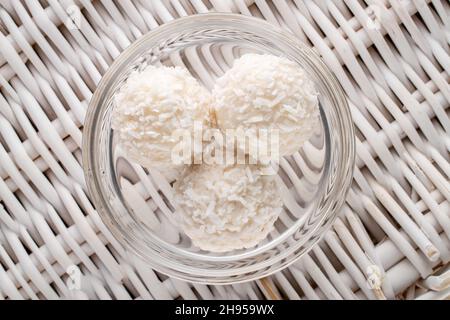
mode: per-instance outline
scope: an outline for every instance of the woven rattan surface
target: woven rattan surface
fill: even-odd
[[[444,0],[208,0],[0,0],[0,299],[47,299],[70,298],[108,299],[378,299],[442,299],[449,296],[450,272],[447,265],[450,259],[450,97],[449,82],[450,4]],[[231,12],[259,17],[289,30],[318,51],[342,84],[349,101],[356,129],[357,159],[353,184],[345,205],[334,226],[311,252],[282,272],[256,282],[227,286],[209,286],[185,283],[155,272],[121,246],[105,227],[90,201],[83,175],[80,150],[84,118],[88,103],[102,75],[117,55],[138,37],[164,23],[179,17],[210,11]]]

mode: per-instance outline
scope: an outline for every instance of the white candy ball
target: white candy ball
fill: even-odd
[[[266,237],[271,230],[282,209],[282,203],[274,177],[261,174],[261,167],[254,165],[214,166],[203,165],[188,167],[180,179],[174,184],[175,200],[178,216],[182,229],[192,240],[195,245],[204,250],[215,252],[224,252],[233,250],[253,247]]]
[[[181,138],[174,135],[175,130],[185,129],[190,132],[192,137],[195,122],[204,126],[209,126],[210,118],[211,94],[194,78],[185,69],[178,67],[161,67],[149,66],[142,71],[132,73],[113,99],[115,105],[112,115],[112,127],[120,145],[129,159],[145,167],[166,168],[176,167],[172,158],[172,152],[175,146],[180,143]]]
[[[279,156],[291,155],[300,149],[304,142],[310,139],[315,131],[320,125],[319,120],[318,93],[313,82],[299,65],[285,58],[269,55],[247,54],[236,60],[232,68],[225,73],[217,82],[213,90],[215,113],[218,126],[222,129],[232,129],[241,128],[245,130],[250,129],[277,129],[279,136]]]

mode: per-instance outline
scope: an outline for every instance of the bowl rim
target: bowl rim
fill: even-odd
[[[287,267],[310,250],[312,246],[318,242],[329,228],[336,217],[345,200],[345,196],[350,188],[355,162],[355,144],[354,129],[350,111],[343,89],[332,72],[323,62],[315,49],[308,47],[292,34],[261,19],[230,13],[205,13],[179,18],[164,24],[150,31],[135,41],[118,56],[103,76],[90,101],[85,120],[82,143],[83,167],[88,191],[101,218],[113,236],[127,243],[127,247],[156,270],[175,278],[209,284],[227,284],[253,280],[267,276]],[[279,41],[285,41],[291,45],[293,49],[304,53],[317,63],[324,75],[324,81],[333,88],[332,93],[336,95],[340,114],[339,120],[341,127],[347,130],[348,144],[346,152],[348,158],[342,171],[341,188],[341,199],[337,199],[333,204],[333,208],[328,208],[321,218],[302,241],[299,240],[294,247],[277,256],[277,260],[270,259],[265,263],[271,265],[280,264],[279,266],[261,273],[249,270],[243,273],[248,275],[241,279],[235,279],[229,275],[223,275],[227,270],[220,270],[217,274],[208,269],[208,274],[204,274],[204,269],[191,268],[185,265],[183,270],[179,270],[163,258],[153,259],[136,249],[117,227],[110,217],[110,204],[106,201],[99,177],[99,167],[96,160],[95,143],[99,134],[99,113],[106,107],[102,102],[109,89],[124,65],[147,43],[175,29],[186,28],[200,23],[205,26],[209,23],[237,23],[242,25],[251,24],[260,31],[268,32],[277,37]],[[244,253],[222,257],[213,257],[218,262],[239,261],[235,258],[241,259],[255,256],[264,252],[288,238],[293,232],[286,232],[298,229],[300,221],[296,223],[285,231],[285,235],[276,242],[272,241],[249,253]],[[212,257],[185,251],[187,258],[210,260]],[[294,250],[301,248],[307,241],[311,242],[308,248],[295,255]],[[311,240],[318,229],[323,229],[320,235]],[[265,267],[264,263],[259,265],[258,271]],[[279,264],[285,258],[289,260]],[[242,276],[240,272],[235,274]]]

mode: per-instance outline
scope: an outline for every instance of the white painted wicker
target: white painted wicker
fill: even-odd
[[[208,0],[0,0],[0,299],[76,298],[103,299],[211,299],[215,298],[232,299],[384,299],[443,299],[450,297],[450,182],[450,92],[449,88],[450,70],[450,6],[447,0]],[[101,76],[117,55],[139,36],[163,23],[179,17],[209,11],[233,12],[260,17],[290,30],[317,50],[339,79],[348,97],[357,130],[357,160],[353,185],[339,219],[323,241],[306,256],[284,271],[255,282],[229,286],[206,286],[181,282],[157,273],[123,248],[103,225],[87,194],[82,170],[80,149],[83,122],[88,102]]]

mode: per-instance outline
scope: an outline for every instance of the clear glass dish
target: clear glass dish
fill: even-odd
[[[88,188],[96,207],[105,223],[117,239],[156,270],[169,276],[195,282],[211,284],[228,284],[252,280],[267,276],[288,266],[312,248],[329,228],[345,200],[346,193],[350,185],[354,166],[355,148],[352,120],[345,96],[339,83],[317,54],[303,44],[291,34],[259,19],[229,14],[206,14],[183,18],[166,24],[150,32],[134,43],[119,56],[102,79],[90,103],[86,119],[83,138],[83,161]],[[224,253],[207,252],[195,247],[174,221],[174,210],[171,201],[171,178],[154,170],[142,168],[131,162],[121,153],[111,128],[111,115],[114,94],[133,70],[140,69],[149,64],[183,65],[207,87],[211,88],[215,79],[232,66],[233,60],[248,52],[265,53],[286,57],[302,66],[315,82],[319,92],[321,124],[316,133],[295,155],[282,159],[278,173],[285,205],[283,212],[275,225],[275,229],[263,242],[252,248]]]

